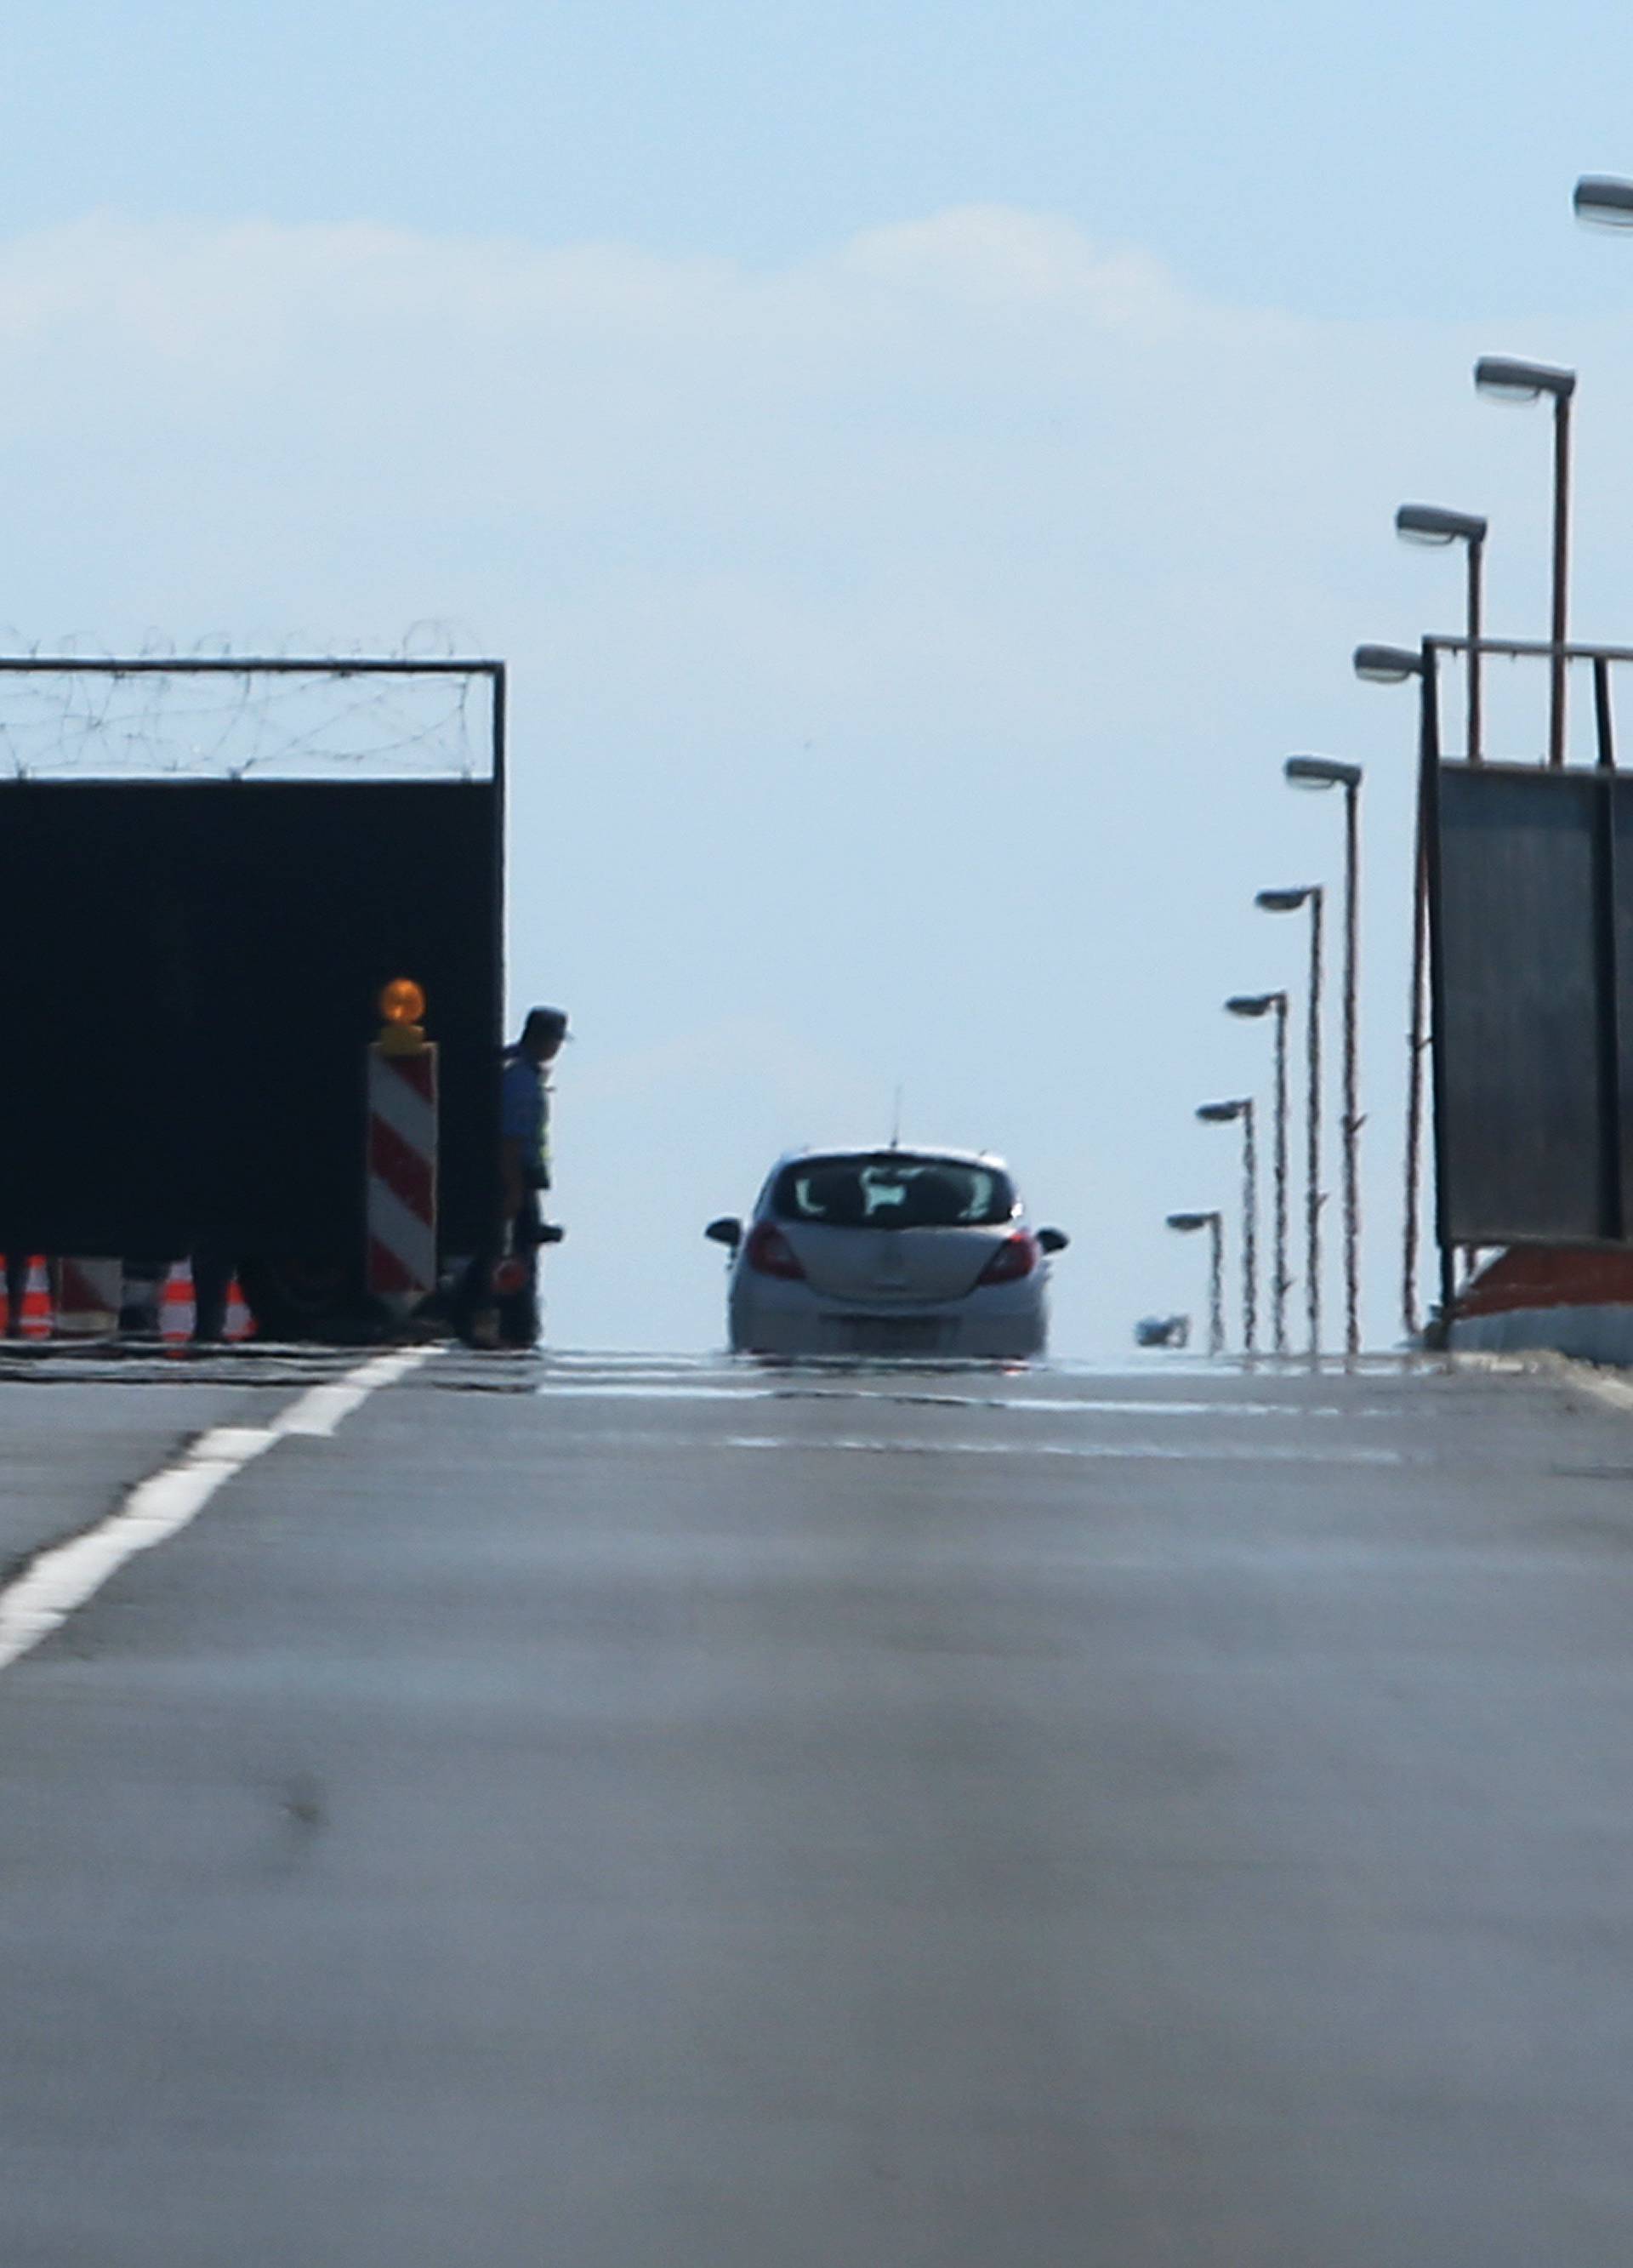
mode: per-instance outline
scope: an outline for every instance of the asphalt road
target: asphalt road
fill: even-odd
[[[377,1394],[331,1438],[279,1439],[173,1540],[132,1560],[53,1638],[0,1675],[0,2263],[10,2268],[1628,2268],[1633,2242],[1633,1418],[1561,1385],[1482,1375],[765,1375],[682,1364],[459,1359]],[[128,1385],[0,1383],[0,1516],[19,1535],[16,1475],[58,1472],[46,1534],[198,1424],[245,1425],[254,1393],[233,1372]]]

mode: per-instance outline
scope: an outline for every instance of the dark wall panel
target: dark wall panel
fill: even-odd
[[[161,1256],[213,1245],[275,1256],[361,1252],[364,1050],[376,1032],[375,995],[392,976],[415,976],[429,993],[428,1028],[443,1050],[442,1206],[445,1249],[472,1249],[493,1217],[497,1167],[497,1058],[501,1017],[499,796],[492,784],[158,784],[96,785],[18,783],[0,786],[0,892],[9,948],[0,967],[0,1243],[7,1249]]]
[[[1617,1158],[1614,1165],[1620,1184],[1620,1213],[1624,1233],[1633,1228],[1633,777],[1616,777],[1613,784],[1613,831],[1614,914],[1608,939],[1615,971],[1615,1057],[1617,1064]]]
[[[1438,1044],[1443,1238],[1455,1243],[1592,1241],[1606,1233],[1600,1096],[1600,1005],[1596,973],[1594,821],[1604,783],[1591,774],[1445,764],[1440,769]]]

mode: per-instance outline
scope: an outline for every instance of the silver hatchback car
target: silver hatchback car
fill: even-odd
[[[894,1147],[791,1152],[772,1167],[748,1223],[725,1217],[711,1222],[704,1233],[729,1249],[728,1319],[732,1351],[776,1356],[1026,1359],[1045,1351],[1050,1256],[1064,1248],[1069,1239],[1056,1228],[1031,1229],[1004,1162],[985,1152]]]

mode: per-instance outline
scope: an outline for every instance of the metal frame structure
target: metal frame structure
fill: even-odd
[[[106,751],[77,769],[70,761],[48,772],[26,762],[0,775],[0,793],[82,795],[112,787],[174,792],[204,786],[225,797],[238,791],[283,803],[325,783],[365,790],[371,784],[481,795],[491,817],[483,823],[492,847],[487,870],[491,914],[485,947],[481,947],[482,916],[471,934],[491,973],[492,1030],[479,1033],[479,1044],[496,1056],[504,1041],[505,956],[504,889],[508,747],[508,665],[491,655],[409,657],[326,653],[119,656],[40,652],[0,654],[0,686],[27,678],[65,681],[170,680],[357,681],[458,681],[487,691],[487,714],[472,716],[464,745],[472,763],[462,777],[451,767],[440,777],[408,768],[384,770],[394,755],[382,736],[381,749],[353,768],[347,755],[336,755],[331,767],[316,761],[305,772],[276,772],[277,753],[272,753],[268,769],[239,773],[230,765],[217,771],[108,767]],[[185,702],[179,697],[177,722],[186,715]],[[473,879],[482,869],[480,859],[468,869]]]
[[[490,743],[493,770],[490,784],[496,799],[494,903],[496,910],[495,964],[503,976],[504,966],[504,856],[508,738],[508,665],[494,657],[415,659],[321,656],[201,656],[129,658],[0,654],[0,675],[194,675],[247,676],[261,674],[313,677],[460,677],[488,681],[491,695]],[[70,776],[54,776],[51,785],[72,788],[76,784]],[[155,776],[141,784],[162,788],[167,783],[164,776]],[[287,783],[262,779],[257,786],[274,789]]]

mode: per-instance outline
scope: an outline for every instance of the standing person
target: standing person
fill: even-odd
[[[560,1241],[563,1231],[544,1220],[540,1198],[551,1186],[549,1130],[551,1090],[548,1073],[567,1035],[568,1016],[558,1008],[535,1007],[528,1012],[519,1040],[504,1057],[501,1093],[501,1172],[506,1256],[522,1277],[517,1288],[502,1292],[497,1300],[499,1342],[511,1346],[533,1346],[539,1334],[537,1254],[541,1245]]]

